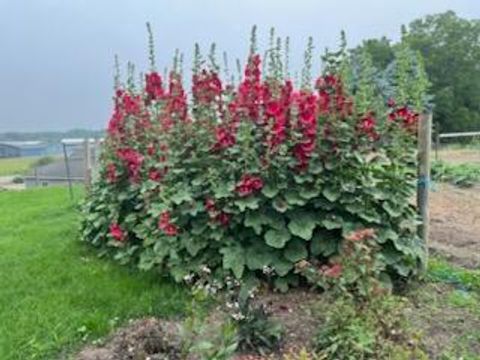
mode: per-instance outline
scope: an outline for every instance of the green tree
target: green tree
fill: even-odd
[[[480,129],[480,21],[460,18],[452,10],[441,14],[432,15],[413,21],[409,26],[405,39],[411,48],[420,52],[423,56],[426,70],[432,85],[432,91],[434,95],[435,111],[434,118],[440,125],[441,131],[463,131]]]

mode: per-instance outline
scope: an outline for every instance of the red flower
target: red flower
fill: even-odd
[[[164,233],[168,236],[176,236],[178,233],[178,227],[176,225],[172,224],[167,224],[165,228],[163,229]]]
[[[297,95],[298,117],[298,126],[300,131],[303,135],[303,138],[300,143],[295,146],[293,150],[298,162],[298,167],[302,169],[306,168],[308,165],[308,160],[315,148],[317,121],[317,99],[315,95],[307,92],[302,91]]]
[[[235,138],[231,131],[227,129],[224,127],[217,127],[215,130],[216,143],[214,146],[214,150],[220,149],[224,149],[233,146],[235,143]]]
[[[203,105],[207,105],[219,99],[222,93],[222,84],[220,79],[217,73],[212,71],[203,70],[200,74],[193,75],[192,93],[195,101]]]
[[[129,115],[139,115],[141,110],[140,107],[140,96],[131,96],[130,94],[126,93],[125,93],[123,97],[123,106],[126,114]]]
[[[113,183],[116,182],[117,178],[117,176],[116,167],[114,163],[110,163],[107,165],[106,172],[106,176],[107,180],[109,183]]]
[[[322,270],[323,275],[330,278],[337,279],[341,276],[342,272],[343,269],[341,264],[337,263],[335,263],[329,267],[327,266],[323,267]]]
[[[110,236],[114,238],[115,240],[120,242],[125,240],[126,236],[126,235],[121,227],[116,223],[112,223],[109,227]]]
[[[178,234],[178,228],[175,224],[171,223],[170,216],[170,214],[167,210],[160,215],[160,218],[158,224],[159,229],[160,229],[168,236],[174,236]]]
[[[373,112],[368,112],[365,116],[360,119],[360,123],[358,126],[358,131],[366,135],[372,140],[378,140],[379,136],[379,135],[375,130],[376,120],[375,120]]]
[[[117,155],[126,165],[128,172],[130,180],[137,182],[139,178],[140,169],[143,162],[144,158],[140,153],[131,148],[125,148],[117,150]]]
[[[389,98],[387,101],[387,106],[392,108],[395,107],[396,103],[394,99],[393,98]]]
[[[158,182],[163,178],[163,173],[158,170],[154,169],[150,169],[149,171],[149,175],[148,176],[150,180]]]
[[[246,174],[244,175],[243,175],[239,183],[238,183],[236,187],[236,191],[241,197],[245,197],[253,193],[254,192],[261,190],[263,187],[263,182],[261,178],[253,175]]]
[[[163,89],[161,76],[156,72],[153,72],[149,74],[146,74],[145,79],[146,77],[146,84],[145,91],[147,95],[147,103],[151,102],[153,100],[157,100],[161,99],[164,95],[164,91]]]
[[[216,220],[223,226],[228,226],[228,225],[230,221],[230,215],[224,212],[221,212],[217,215]]]
[[[205,209],[209,212],[217,211],[216,210],[215,203],[213,199],[209,198],[208,197],[205,201]]]

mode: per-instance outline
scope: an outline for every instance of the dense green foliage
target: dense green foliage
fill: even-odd
[[[425,68],[432,85],[431,90],[435,101],[434,121],[439,124],[441,132],[478,130],[480,126],[480,70],[478,66],[480,62],[480,21],[460,18],[452,10],[441,14],[431,15],[411,22],[408,28],[404,28],[403,40],[407,42],[412,50],[418,51],[422,54],[425,64]],[[398,44],[393,44],[386,38],[366,40],[355,52],[365,48],[372,57],[374,65],[381,71],[387,68],[394,57],[393,53]]]
[[[344,40],[339,52],[324,55],[324,72],[313,85],[311,71],[312,41],[307,45],[301,90],[295,90],[286,75],[279,41],[272,41],[265,74],[261,75],[261,58],[257,54],[254,32],[251,51],[242,81],[237,87],[219,80],[213,47],[210,56],[210,65],[206,66],[199,53],[195,59],[191,103],[187,102],[176,57],[167,88],[163,88],[161,77],[154,70],[147,75],[145,87],[137,88],[131,80],[118,88],[102,161],[101,174],[84,206],[83,236],[85,240],[124,263],[135,262],[143,269],[157,268],[179,280],[208,266],[219,279],[232,272],[239,279],[262,279],[265,268],[273,269],[275,285],[283,290],[302,279],[294,271],[294,265],[301,260],[315,259],[323,263],[337,254],[343,235],[355,229],[369,227],[376,229],[386,274],[405,277],[415,274],[423,253],[417,234],[417,217],[415,207],[409,202],[416,190],[415,128],[424,103],[426,83],[419,58],[404,45],[395,52],[395,62],[387,75],[388,89],[373,87],[371,65],[367,52],[357,64],[346,55]],[[151,41],[151,56],[153,69],[153,45]]]
[[[100,260],[91,250],[78,242],[78,212],[68,200],[68,192],[63,188],[38,189],[19,192],[0,192],[0,356],[1,360],[54,359],[59,351],[68,351],[83,341],[96,339],[107,334],[115,327],[124,323],[127,319],[145,316],[171,316],[183,311],[187,301],[187,295],[185,291],[153,274],[141,274],[108,261]]]

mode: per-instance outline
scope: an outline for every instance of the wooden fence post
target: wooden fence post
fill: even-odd
[[[428,258],[429,226],[429,192],[431,183],[430,176],[430,157],[432,142],[432,113],[421,115],[418,127],[418,161],[419,165],[418,172],[417,195],[417,208],[422,221],[422,223],[419,228],[419,234],[422,240],[426,256],[426,262]]]
[[[90,139],[86,138],[84,142],[84,158],[85,170],[84,172],[85,176],[84,178],[86,191],[89,192],[91,184],[91,154]]]

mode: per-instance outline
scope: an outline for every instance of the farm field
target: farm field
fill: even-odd
[[[182,313],[187,294],[179,287],[154,275],[137,272],[99,258],[78,240],[78,220],[76,207],[68,201],[68,194],[63,187],[15,192],[0,192],[0,360],[55,359],[60,351],[67,353],[84,340],[92,340],[105,335],[114,327],[124,323],[127,319],[146,316],[177,316]]]
[[[25,174],[31,167],[40,157],[19,157],[17,158],[4,158],[0,159],[0,176],[4,176],[21,175]]]
[[[64,188],[54,188],[0,193],[0,287],[2,291],[0,298],[0,358],[5,360],[24,359],[49,359],[64,358],[80,346],[107,335],[130,319],[150,317],[170,318],[182,315],[187,298],[185,291],[165,280],[117,265],[106,259],[100,259],[78,241],[76,208],[67,201],[68,195]],[[461,266],[476,267],[478,244],[474,239],[478,224],[471,223],[476,215],[472,211],[466,212],[476,189],[459,190],[447,184],[432,194],[432,250],[450,258],[450,262],[434,257],[431,262],[427,283],[409,290],[407,311],[417,329],[423,334],[429,354],[442,359],[478,359],[480,336],[480,273],[476,270],[468,270]],[[314,334],[314,330],[303,324],[319,325],[320,319],[308,322],[311,306],[328,306],[321,297],[299,291],[295,291],[286,295],[264,294],[270,303],[275,317],[286,325],[287,340],[295,344]],[[130,341],[140,326],[132,326],[126,330],[131,332]],[[296,328],[307,332],[300,341]],[[469,215],[463,221],[459,221],[461,213]],[[455,206],[445,206],[454,202]]]

